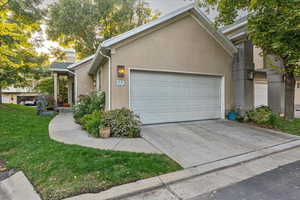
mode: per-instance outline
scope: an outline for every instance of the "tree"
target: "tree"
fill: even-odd
[[[0,0],[0,74],[0,103],[2,103],[1,92],[2,94],[2,89],[11,85],[22,86],[26,84],[27,79],[27,75],[31,74],[33,68],[37,66],[43,60],[44,56],[36,56],[36,53],[30,42],[30,39],[33,32],[39,30],[38,20],[41,19],[42,14],[37,7],[39,0]]]
[[[160,14],[158,13],[154,13],[147,5],[144,1],[140,0],[80,0],[60,0],[49,8],[49,16],[47,32],[49,39],[57,41],[64,47],[71,47],[75,49],[78,54],[79,58],[89,56],[95,53],[99,45],[102,41],[127,31],[152,20]]]
[[[283,65],[280,69],[283,73],[283,77],[285,82],[285,109],[284,114],[286,120],[293,120],[295,114],[294,110],[295,104],[294,105],[295,89],[295,76],[300,75],[300,63],[299,65],[300,57],[300,2],[297,0],[204,0],[208,5],[217,6],[219,13],[217,19],[217,24],[231,24],[237,18],[239,9],[248,9],[248,21],[249,39],[251,39],[254,45],[261,48],[266,55],[273,55],[282,61]]]

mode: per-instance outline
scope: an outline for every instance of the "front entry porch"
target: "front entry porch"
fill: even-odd
[[[66,107],[66,103],[67,104],[70,106],[74,104],[75,102],[75,88],[74,75],[56,72],[53,73],[54,87],[54,99],[56,107]]]
[[[55,107],[69,107],[75,104],[76,83],[75,78],[75,73],[69,70],[68,67],[73,64],[71,63],[60,63],[56,62],[51,65],[49,69],[52,73],[53,79],[53,91],[54,103]]]

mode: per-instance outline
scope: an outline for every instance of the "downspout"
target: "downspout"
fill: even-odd
[[[70,73],[74,75],[74,88],[75,86],[74,90],[75,94],[74,93],[75,99],[75,106],[77,103],[78,95],[77,97],[78,89],[77,78],[77,74],[74,72],[68,69],[67,69],[69,73]]]
[[[111,57],[104,54],[101,50],[101,48],[99,51],[102,56],[108,59],[108,80],[109,78],[108,83],[108,110],[111,110]]]

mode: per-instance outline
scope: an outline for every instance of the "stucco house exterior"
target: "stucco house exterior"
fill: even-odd
[[[263,97],[256,99],[256,84],[268,84],[263,58],[260,56],[259,49],[255,48],[247,38],[247,33],[241,34],[245,27],[238,23],[220,30],[216,29],[211,21],[197,8],[193,5],[189,5],[157,19],[149,23],[105,41],[101,44],[95,54],[60,70],[52,69],[55,79],[55,89],[58,85],[57,76],[64,74],[70,77],[69,88],[70,103],[76,103],[79,97],[94,91],[104,91],[106,95],[106,110],[125,107],[130,109],[139,115],[144,124],[224,118],[226,113],[235,107],[243,111],[255,108],[255,104],[263,104],[265,100],[261,100],[266,94],[258,94]],[[274,104],[274,108],[278,109],[281,105]]]

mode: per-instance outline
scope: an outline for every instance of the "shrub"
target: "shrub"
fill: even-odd
[[[96,111],[103,110],[105,106],[105,96],[104,92],[94,92],[87,96],[82,96],[79,101],[77,105],[74,106],[74,117],[77,122],[80,122],[80,120],[84,115],[89,114],[90,114]]]
[[[101,124],[102,113],[104,113],[101,111],[94,111],[93,113],[84,115],[80,120],[80,123],[85,130],[86,130],[92,135],[96,137],[99,137],[99,128]]]
[[[141,127],[141,123],[138,116],[128,109],[124,108],[120,109],[117,109],[105,112],[102,117],[102,124],[106,127],[110,127],[111,129],[111,136],[114,137],[127,137],[132,138],[141,136],[140,135]]]
[[[257,124],[264,125],[268,125],[274,127],[276,126],[276,123],[280,117],[278,114],[272,112],[272,111],[269,107],[265,106],[261,106],[263,107],[259,107],[252,111],[248,111],[245,116],[244,120],[249,122],[253,122]]]

